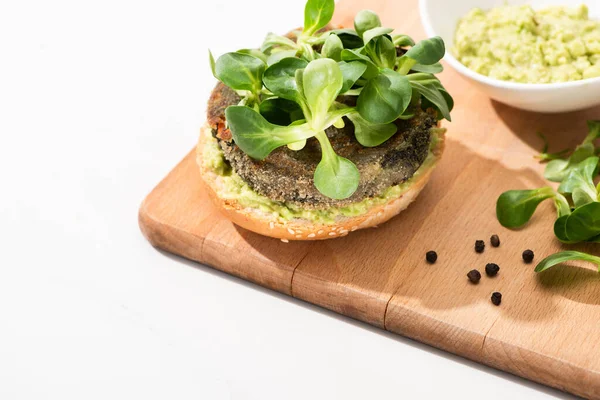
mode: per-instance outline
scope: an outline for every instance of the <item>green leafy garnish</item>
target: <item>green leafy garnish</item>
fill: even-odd
[[[369,44],[371,40],[387,35],[393,31],[393,29],[391,28],[377,27],[370,29],[365,32],[362,34],[363,40],[363,42],[365,46]],[[390,38],[391,45],[392,44],[393,46],[393,43]]]
[[[417,72],[421,72],[431,74],[435,74],[443,72],[443,67],[441,63],[437,62],[435,63],[430,65],[426,65],[416,64],[411,67],[411,70]]]
[[[355,137],[360,144],[366,147],[376,147],[388,140],[396,133],[398,128],[394,123],[380,124],[373,124],[364,119],[358,112],[347,114],[347,118],[353,123],[354,127]]]
[[[598,194],[593,179],[597,175],[600,158],[594,156],[586,159],[575,165],[571,168],[569,173],[562,181],[558,189],[559,192],[565,194],[571,194],[575,208],[598,200]]]
[[[209,62],[212,74],[218,79],[216,75],[216,70],[215,72],[216,67],[216,63],[213,55],[211,51],[210,50],[208,51],[209,55]]]
[[[298,96],[299,94],[295,78],[296,70],[304,69],[309,64],[306,60],[295,58],[283,58],[283,59],[269,66],[264,73],[263,80],[265,87],[270,90],[273,94],[282,98],[298,102],[299,100]]]
[[[308,107],[311,112],[311,116],[309,123],[314,130],[320,132],[328,127],[324,125],[328,111],[340,92],[343,86],[343,75],[337,63],[330,59],[321,59],[312,62],[307,66],[302,75],[303,83],[303,91]]]
[[[263,53],[271,49],[276,46],[280,48],[287,49],[297,49],[297,44],[289,38],[272,33],[269,33],[264,40],[260,50]]]
[[[600,273],[600,257],[594,256],[586,253],[575,251],[562,251],[554,254],[548,257],[543,260],[536,266],[535,271],[540,272],[544,271],[554,266],[562,263],[568,261],[572,261],[576,260],[585,261],[596,264]]]
[[[415,73],[407,76],[412,88],[418,93],[420,94],[434,106],[442,115],[447,120],[451,121],[450,113],[453,107],[453,103],[452,99],[441,84],[441,83],[434,75],[427,73]]]
[[[392,40],[395,46],[400,47],[414,46],[415,44],[414,40],[410,37],[409,36],[400,34],[401,35],[392,35]]]
[[[369,80],[358,97],[357,104],[357,110],[365,120],[377,124],[383,124],[391,122],[399,117],[406,109],[410,103],[411,97],[411,88],[408,79],[389,69],[384,69],[373,79]]]
[[[333,199],[343,199],[352,195],[356,190],[358,186],[360,176],[357,167],[348,159],[338,156],[334,151],[324,131],[315,136],[319,141],[322,151],[322,158],[316,169],[314,177],[315,185],[320,192]]]
[[[547,164],[544,176],[547,179],[554,182],[561,182],[579,163],[592,156],[596,155],[597,150],[594,145],[594,141],[600,138],[600,121],[588,121],[588,128],[589,132],[584,140],[573,152],[569,158],[565,159],[557,157],[553,157],[554,159]]]
[[[359,61],[365,64],[366,68],[365,72],[363,74],[364,79],[370,79],[375,77],[379,74],[379,69],[375,63],[367,56],[359,52],[359,50],[353,49],[344,49],[341,53],[341,59],[348,62],[351,61]]]
[[[333,0],[307,0],[304,11],[304,28],[285,36],[269,32],[259,49],[244,49],[221,55],[216,61],[209,51],[209,62],[214,76],[242,97],[238,105],[226,108],[226,120],[234,141],[240,149],[253,158],[264,159],[275,149],[286,146],[293,151],[300,151],[306,144],[306,140],[314,137],[320,143],[322,158],[315,170],[314,184],[321,193],[334,199],[343,199],[352,195],[360,182],[358,170],[352,162],[336,154],[325,132],[331,125],[341,130],[348,121],[353,124],[356,140],[364,147],[380,146],[397,132],[396,119],[412,119],[417,107],[437,110],[437,117],[449,119],[453,103],[452,98],[433,74],[441,72],[443,68],[439,62],[445,51],[443,42],[437,37],[416,43],[407,35],[393,33],[393,29],[382,26],[380,18],[373,11],[363,10],[354,18],[354,29],[326,30],[336,6]]]
[[[569,216],[570,215],[563,215],[556,220],[554,226],[554,233],[557,238],[562,242],[566,244],[570,244],[575,243],[577,242],[572,240],[567,236],[566,229],[566,222]]]
[[[557,193],[550,187],[533,190],[513,190],[505,192],[498,198],[496,209],[497,218],[502,225],[509,228],[519,228],[526,224],[532,217],[540,203],[547,199],[556,197]]]
[[[306,4],[304,14],[304,25],[303,34],[308,35],[312,35],[318,30],[326,26],[332,18],[335,6],[334,0],[309,0]]]
[[[351,89],[358,79],[363,75],[367,68],[367,66],[363,63],[355,61],[349,62],[345,62],[341,61],[338,64],[342,73],[343,79],[343,85],[340,93],[344,93]]]
[[[565,232],[568,239],[574,242],[580,242],[589,240],[599,235],[600,235],[600,202],[593,202],[577,208],[569,215],[565,222]]]
[[[231,106],[226,109],[225,114],[229,127],[234,137],[235,142],[241,150],[253,158],[261,160],[267,157],[271,152],[277,148],[285,145],[312,137],[314,134],[307,123],[300,125],[280,126],[269,123],[263,116],[253,109],[245,106]]]
[[[322,48],[321,53],[322,57],[332,59],[336,61],[341,61],[341,53],[344,47],[342,42],[338,35],[330,34],[325,41]]]
[[[368,42],[368,43],[365,47],[365,51],[379,68],[392,69],[394,68],[396,61],[396,49],[391,40],[388,36],[379,36]]]
[[[443,40],[439,37],[435,37],[421,41],[416,44],[407,51],[398,61],[399,69],[399,73],[404,74],[408,73],[415,65],[428,66],[438,63],[443,57],[445,53],[445,46]]]
[[[411,47],[403,57],[409,58],[414,60],[418,63],[424,65],[431,65],[437,63],[444,57],[445,51],[445,46],[443,40],[437,36],[432,38],[423,40]]]
[[[380,19],[377,14],[372,11],[368,10],[362,10],[357,13],[354,19],[354,27],[356,32],[359,36],[363,36],[366,31],[379,27],[381,27],[381,23]]]
[[[589,132],[585,139],[568,158],[560,158],[569,151],[564,151],[560,153],[549,154],[547,141],[544,136],[540,135],[544,141],[544,148],[540,157],[541,162],[551,160],[547,165],[545,171],[546,178],[560,183],[557,193],[550,187],[532,190],[510,191],[503,193],[499,198],[497,204],[497,214],[499,222],[504,226],[511,228],[516,228],[525,224],[531,217],[540,203],[546,199],[554,198],[558,216],[554,224],[554,234],[563,244],[573,244],[583,242],[600,243],[600,184],[596,185],[594,181],[598,175],[600,167],[600,157],[596,156],[598,150],[593,143],[600,138],[600,121],[588,121]],[[600,258],[588,254],[572,251],[565,251],[551,256],[540,262],[536,268],[537,273],[564,261],[576,259],[598,262]]]
[[[266,68],[265,63],[260,59],[251,55],[234,52],[224,54],[217,59],[214,69],[216,77],[228,86],[236,90],[246,90],[255,93],[259,92],[262,87],[262,76]]]

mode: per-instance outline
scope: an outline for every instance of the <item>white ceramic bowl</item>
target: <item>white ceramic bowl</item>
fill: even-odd
[[[425,0],[419,0],[421,18],[426,32],[428,36],[440,36],[445,42],[447,50],[445,58],[448,64],[492,98],[503,103],[526,110],[551,113],[572,111],[586,108],[600,104],[600,77],[563,83],[535,84],[514,83],[491,78],[480,74],[469,69],[459,62],[451,53],[454,35],[458,20],[473,8],[478,7],[484,9],[510,4],[530,4],[535,8],[553,5],[576,5],[582,2],[588,5],[590,18],[600,19],[600,0],[583,0],[574,2],[573,0]]]

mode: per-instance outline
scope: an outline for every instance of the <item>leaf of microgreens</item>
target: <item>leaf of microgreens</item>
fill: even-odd
[[[324,131],[316,135],[321,146],[322,154],[322,158],[317,167],[314,174],[314,183],[317,189],[324,195],[333,199],[344,199],[349,197],[357,190],[360,179],[360,174],[356,165],[349,160],[339,156],[335,153]]]
[[[392,40],[395,46],[398,47],[414,46],[415,44],[414,40],[409,36],[400,34],[398,35],[392,35]]]
[[[234,52],[236,53],[228,53],[224,54],[217,59],[215,66],[215,74],[218,79],[231,88],[235,90],[246,90],[254,92],[260,91],[262,87],[262,76],[266,67],[265,63],[259,58],[250,55]]]
[[[365,32],[371,29],[376,28],[381,26],[381,21],[377,14],[372,11],[368,10],[362,10],[357,13],[354,19],[354,28],[358,35],[362,37]]]
[[[600,273],[600,257],[593,256],[593,255],[576,251],[562,251],[564,252],[559,252],[547,257],[540,262],[535,268],[535,272],[541,272],[546,270],[556,265],[560,264],[564,262],[577,260],[590,262],[596,264]]]
[[[362,146],[369,147],[375,147],[380,145],[392,137],[397,131],[398,127],[394,123],[382,124],[373,124],[362,118],[358,112],[354,112],[347,115],[347,118],[353,123],[355,136],[357,140]]]
[[[427,65],[432,65],[439,61],[444,57],[445,49],[444,41],[440,37],[436,36],[431,38],[420,41],[413,46],[403,56],[415,60],[418,64]]]
[[[363,41],[365,46],[372,40],[379,37],[386,35],[387,35],[393,31],[393,28],[375,27],[364,32],[362,36],[363,37]],[[392,45],[393,47],[393,42]]]
[[[566,236],[573,241],[586,241],[600,235],[600,202],[593,202],[577,208],[572,212],[566,221],[565,228]]]
[[[572,194],[575,205],[577,207],[590,202],[599,200],[598,199],[597,191],[593,180],[597,174],[600,157],[590,157],[572,167],[569,173],[561,183],[558,189],[559,193]]]
[[[312,115],[310,109],[307,104],[306,98],[304,92],[303,81],[303,77],[304,69],[296,69],[295,74],[296,86],[299,94],[297,103],[301,106],[304,115],[307,120],[312,120]]]
[[[396,49],[388,36],[380,36],[370,41],[365,47],[367,53],[373,62],[381,68],[393,69],[396,62]]]
[[[357,100],[357,109],[363,118],[370,122],[382,124],[389,123],[398,118],[406,109],[410,103],[412,95],[410,84],[407,78],[398,74],[394,71],[390,69],[382,69],[376,77],[368,81],[364,87]]]
[[[518,228],[526,224],[532,217],[540,203],[547,199],[555,197],[555,193],[553,189],[548,187],[532,190],[513,190],[502,193],[497,201],[496,210],[497,217],[502,226],[509,228]]]
[[[569,244],[578,243],[569,239],[566,233],[566,222],[569,216],[570,215],[563,215],[556,220],[554,226],[554,231],[555,235],[562,243]]]
[[[241,49],[237,51],[237,53],[250,55],[260,59],[262,61],[266,64],[268,58],[266,54],[265,54],[261,51],[257,49]]]
[[[596,156],[591,156],[579,162],[570,169],[569,175],[564,179],[559,187],[559,192],[564,193],[572,193],[572,189],[585,183],[594,187],[593,180],[596,175],[597,175],[600,158]]]
[[[296,58],[284,58],[278,62],[273,64],[266,69],[263,75],[263,84],[273,93],[282,98],[294,101],[299,102],[299,94],[295,77],[296,70],[306,68],[308,62],[302,59]]]
[[[348,62],[351,61],[360,61],[364,63],[367,67],[363,75],[364,79],[371,79],[375,77],[379,74],[379,69],[368,56],[362,54],[359,50],[355,49],[344,49],[341,53],[341,59]]]
[[[344,93],[351,89],[356,82],[364,73],[367,68],[366,64],[359,61],[355,61],[347,62],[342,61],[338,63],[338,64],[342,73],[343,79],[343,85],[340,94]]]
[[[348,29],[338,29],[334,30],[328,32],[336,35],[341,39],[345,49],[354,49],[359,48],[363,46],[363,42],[361,37],[354,30]]]
[[[296,49],[297,45],[294,41],[284,36],[273,33],[268,33],[261,46],[260,51],[264,52],[269,50],[276,46],[284,47],[282,48],[286,49]]]
[[[320,29],[326,26],[332,18],[335,6],[334,0],[308,0],[305,7],[304,18],[304,25],[303,34],[310,36]]]
[[[336,61],[341,61],[341,53],[343,49],[343,44],[341,40],[338,36],[334,34],[330,34],[327,38],[324,43],[321,51],[321,55],[326,58],[330,58]]]
[[[411,84],[412,88],[433,104],[448,121],[451,121],[450,111],[453,105],[452,99],[445,89],[443,87],[437,78],[430,74],[421,73],[407,74],[407,78]]]
[[[267,59],[267,65],[270,66],[276,63],[285,58],[292,58],[296,56],[297,52],[297,50],[280,50],[278,49],[271,52]]]
[[[447,108],[448,106],[448,111],[450,112],[453,110],[454,104],[453,98],[451,96],[446,90],[446,89],[442,87],[443,88],[438,88],[438,90],[442,95],[444,98],[446,102]],[[451,120],[449,119],[448,119],[449,121]]]
[[[562,194],[554,192],[554,202],[558,217],[567,216],[571,214],[571,207],[569,203],[566,198]]]
[[[426,73],[435,74],[443,72],[443,67],[441,63],[437,62],[437,63],[430,65],[426,65],[416,64],[411,67],[411,70],[418,72]]]
[[[215,60],[211,51],[209,50],[208,49],[209,56],[209,60],[211,71],[214,77],[218,79],[215,72],[216,66]]]
[[[578,187],[572,190],[574,191],[571,194],[572,199],[575,207],[580,207],[589,203],[593,202],[597,200],[597,197],[594,193],[593,197],[589,192],[582,188]]]
[[[334,60],[323,58],[310,62],[304,70],[302,76],[303,93],[307,104],[311,112],[309,123],[315,131],[319,131],[324,130],[328,126],[323,126],[329,109],[335,100],[343,86],[343,76],[339,66]]]
[[[275,149],[282,146],[309,138],[314,136],[315,132],[311,130],[308,124],[304,123],[300,125],[280,126],[269,123],[263,116],[253,109],[245,106],[231,106],[226,109],[225,113],[226,119],[234,141],[240,149],[250,157],[261,160],[265,158]]]
[[[594,155],[594,145],[590,142],[585,143],[579,145],[567,160],[561,159],[556,159],[549,162],[546,166],[544,176],[547,179],[554,182],[562,182],[568,174],[582,161]]]

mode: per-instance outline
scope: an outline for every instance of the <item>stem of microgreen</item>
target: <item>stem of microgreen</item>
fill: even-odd
[[[322,158],[332,165],[334,165],[337,169],[338,159],[336,156],[335,152],[325,132],[326,131],[321,131],[315,135],[320,144],[322,153]]]
[[[401,75],[407,75],[410,70],[413,66],[417,64],[417,61],[409,58],[406,58],[405,60],[399,68],[397,72]]]
[[[351,96],[359,96],[362,91],[363,87],[358,87],[360,88],[351,89],[345,92],[344,95]]]
[[[310,44],[307,43],[303,41],[299,38],[298,41],[301,51],[302,54],[307,61],[311,61],[316,59],[316,53]]]

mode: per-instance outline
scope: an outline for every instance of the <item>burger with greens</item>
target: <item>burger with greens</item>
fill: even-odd
[[[307,0],[303,28],[283,36],[269,33],[260,49],[243,49],[222,55],[216,60],[210,55],[213,74],[219,81],[209,99],[206,125],[202,128],[198,149],[198,163],[209,193],[217,206],[235,224],[260,234],[285,240],[318,240],[344,236],[353,231],[381,224],[405,209],[417,196],[425,185],[444,148],[444,130],[438,126],[441,119],[449,120],[454,101],[434,74],[442,71],[440,60],[445,54],[444,42],[438,36],[416,43],[409,36],[393,33],[393,29],[382,27],[379,17],[367,9],[356,14],[353,29],[335,29],[329,25],[334,9],[334,0]]]

